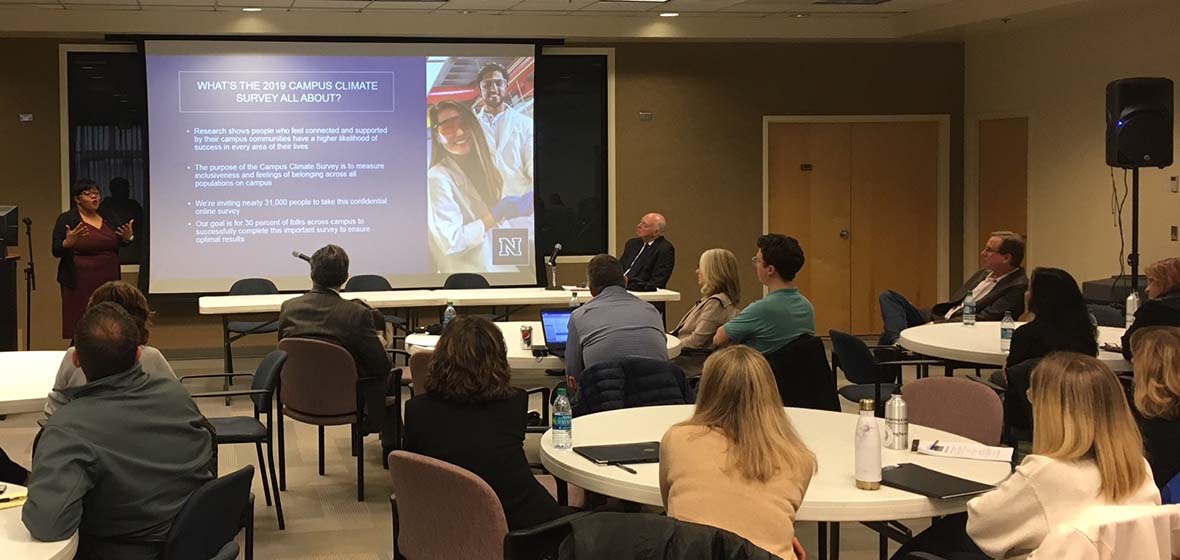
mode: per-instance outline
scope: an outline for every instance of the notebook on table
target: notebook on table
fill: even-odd
[[[546,348],[549,354],[564,358],[568,336],[568,325],[573,309],[543,309],[541,315],[542,329]]]
[[[882,484],[891,487],[938,499],[948,499],[978,495],[991,490],[994,486],[973,481],[950,475],[926,468],[916,464],[907,463],[882,468]]]
[[[617,464],[650,463],[655,463],[659,461],[659,451],[660,443],[656,441],[606,445],[584,446],[573,447],[573,451],[593,462],[600,465]]]

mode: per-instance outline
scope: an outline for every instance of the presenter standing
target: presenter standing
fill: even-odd
[[[438,271],[447,273],[464,272],[515,272],[518,266],[492,266],[492,228],[529,227],[533,210],[532,192],[515,196],[504,196],[504,181],[479,121],[469,106],[447,99],[430,108],[431,148],[428,187],[429,204],[428,225],[431,236],[431,253]]]
[[[85,310],[92,292],[106,282],[120,279],[118,248],[134,241],[133,220],[123,223],[114,215],[107,211],[100,211],[101,196],[98,185],[90,179],[78,179],[71,190],[73,208],[59,216],[53,229],[52,254],[59,259],[57,278],[62,291],[62,338],[73,339],[75,326]]]
[[[491,150],[498,157],[497,165],[504,179],[504,195],[515,196],[531,193],[533,189],[533,158],[534,124],[532,119],[511,106],[508,101],[508,74],[504,67],[496,63],[491,63],[482,67],[477,76],[478,87],[483,105],[477,115],[487,137]]]

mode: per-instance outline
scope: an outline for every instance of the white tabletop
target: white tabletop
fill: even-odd
[[[899,343],[904,349],[927,356],[976,364],[1004,366],[1008,353],[1000,350],[1000,322],[979,322],[971,327],[958,322],[948,323],[933,323],[905,329],[900,334]],[[1132,371],[1132,366],[1120,353],[1101,351],[1097,357],[1115,372]],[[1099,343],[1119,345],[1125,329],[1099,326],[1098,331]]]
[[[65,351],[34,351],[30,352],[0,352],[0,415],[43,411],[48,392],[52,389],[59,366],[65,354]]]
[[[571,298],[571,292],[563,290],[549,290],[539,287],[497,288],[462,290],[401,290],[374,292],[343,292],[345,298],[358,298],[377,308],[440,307],[450,302],[457,306],[542,305],[567,305]],[[206,315],[257,313],[274,313],[280,310],[282,303],[299,295],[283,294],[233,296],[204,296],[199,299],[199,313]],[[641,299],[652,302],[680,300],[679,292],[661,289],[653,292],[630,292]],[[587,291],[578,291],[578,299],[585,303],[590,297]]]
[[[495,323],[501,330],[505,339],[510,367],[515,370],[544,369],[564,369],[564,361],[555,355],[548,355],[538,360],[532,354],[531,349],[524,349],[521,344],[520,326],[525,325],[533,326],[533,345],[545,345],[542,324],[538,321],[511,321]],[[437,344],[439,335],[411,334],[405,340],[407,350],[412,353],[424,351],[432,351]],[[669,360],[679,356],[681,349],[681,342],[676,336],[666,335]]]
[[[0,510],[0,558],[6,559],[35,560],[63,560],[73,558],[78,546],[78,537],[77,532],[67,540],[52,542],[42,542],[34,540],[21,520],[21,507]]]
[[[788,415],[807,446],[817,456],[818,470],[812,478],[797,517],[798,521],[881,521],[939,516],[966,510],[966,499],[937,500],[884,486],[875,491],[858,490],[855,485],[853,436],[858,415],[788,407]],[[663,506],[659,485],[659,464],[630,465],[638,474],[631,474],[617,467],[596,465],[572,451],[553,449],[551,430],[542,435],[540,449],[542,463],[551,474],[572,484],[601,494],[648,505]],[[691,417],[693,404],[623,409],[573,418],[573,440],[575,446],[650,441],[659,441],[670,426]],[[990,484],[1001,482],[1011,471],[1008,463],[936,457],[882,448],[883,464],[914,463],[955,476]],[[945,432],[910,424],[909,437],[950,441],[970,441],[965,438]]]

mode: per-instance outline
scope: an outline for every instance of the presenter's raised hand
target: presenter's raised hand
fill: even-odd
[[[504,197],[492,210],[492,215],[496,223],[515,218],[530,216],[533,212],[533,197],[531,192],[523,195]]]
[[[84,223],[79,223],[76,227],[72,228],[67,224],[65,225],[66,231],[66,237],[62,244],[66,248],[72,248],[77,242],[79,238],[87,236],[89,233],[89,227]]]
[[[132,220],[116,229],[116,233],[120,236],[123,242],[129,242],[134,238],[133,228],[134,220]]]

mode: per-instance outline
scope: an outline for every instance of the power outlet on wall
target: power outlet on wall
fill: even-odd
[[[1176,176],[1170,176],[1170,186],[1171,192],[1176,193],[1180,193],[1180,179]]]

